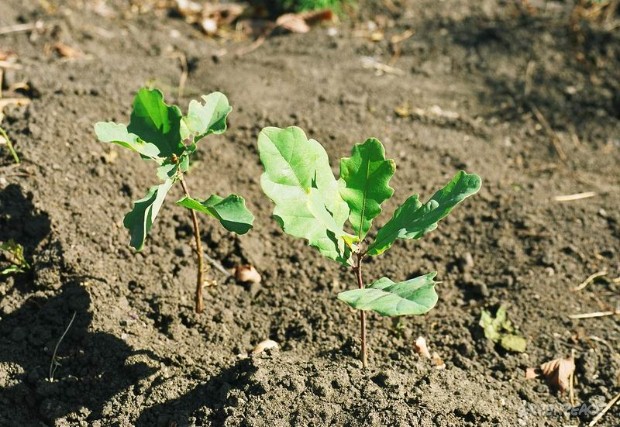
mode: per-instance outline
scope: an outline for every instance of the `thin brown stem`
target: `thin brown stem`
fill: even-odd
[[[368,367],[367,356],[366,331],[366,314],[364,310],[360,310],[360,323],[361,345],[361,351],[360,356],[364,369]],[[363,255],[360,253],[356,253],[356,262],[354,268],[356,275],[358,286],[360,289],[364,289],[364,286],[362,274],[362,263]]]
[[[195,309],[196,313],[202,313],[204,310],[202,291],[204,280],[204,262],[202,246],[197,215],[193,209],[189,209],[191,214],[194,231],[194,235],[195,239],[198,262],[197,271],[197,280],[195,298]],[[186,197],[191,197],[186,184],[181,174],[179,179]]]

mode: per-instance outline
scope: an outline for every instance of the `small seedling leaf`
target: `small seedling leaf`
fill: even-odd
[[[186,197],[176,202],[178,205],[201,212],[214,217],[219,220],[223,227],[232,232],[239,234],[245,234],[252,228],[254,217],[246,207],[244,199],[238,195],[232,194],[225,198],[215,195],[210,196],[209,198],[203,201],[199,201],[190,197]]]
[[[138,153],[145,157],[159,162],[162,160],[158,158],[160,151],[156,145],[142,141],[137,135],[128,132],[126,125],[109,122],[99,122],[95,124],[95,132],[98,138],[101,142],[114,143]]]
[[[188,130],[195,135],[194,142],[195,142],[210,134],[220,134],[226,131],[227,126],[226,122],[228,114],[233,110],[229,103],[227,97],[223,94],[219,92],[214,92],[210,94],[202,97],[204,104],[194,100],[189,103],[188,114],[184,119],[185,124]]]
[[[350,254],[350,244],[356,239],[344,232],[343,225],[349,215],[349,207],[342,198],[339,191],[343,183],[336,180],[330,167],[326,151],[317,141],[307,138],[303,130],[297,127],[282,128],[268,127],[259,132],[258,143],[260,158],[265,170],[261,178],[261,185],[264,192],[275,204],[273,215],[286,233],[293,236],[307,239],[310,245],[316,247],[324,256],[347,264]]]
[[[150,231],[153,223],[164,201],[167,194],[174,182],[172,179],[167,179],[164,183],[150,188],[144,198],[134,202],[134,207],[124,218],[124,225],[130,232],[130,245],[140,252],[143,247],[146,237]]]
[[[369,138],[362,144],[354,145],[351,158],[341,158],[340,167],[340,178],[345,182],[346,187],[341,189],[340,194],[347,203],[350,209],[349,220],[355,233],[360,241],[365,237],[372,224],[373,219],[377,217],[382,211],[380,206],[383,202],[391,197],[394,191],[388,184],[395,171],[394,161],[390,159],[386,160],[384,148],[380,141],[374,138]]]
[[[372,310],[383,316],[419,315],[427,312],[434,307],[438,299],[434,286],[436,273],[434,272],[402,282],[395,283],[388,278],[384,277],[365,288],[346,291],[339,294],[338,298],[355,309],[362,310]]]
[[[374,242],[369,246],[368,255],[379,255],[389,248],[397,238],[410,239],[417,239],[436,228],[439,221],[449,214],[452,209],[467,197],[473,195],[480,189],[481,181],[479,176],[461,171],[444,187],[440,190],[423,206],[416,195],[409,197],[395,212],[392,218],[379,231]]]
[[[526,351],[527,342],[526,338],[516,332],[512,323],[507,317],[507,307],[503,305],[498,308],[494,318],[487,310],[482,310],[479,325],[483,328],[486,338],[491,341],[498,344],[507,351],[522,352]]]
[[[181,135],[181,123],[182,115],[180,110],[176,105],[169,106],[164,101],[163,95],[159,90],[155,89],[142,88],[138,92],[134,100],[129,126],[127,128],[128,132],[135,134],[142,140],[153,144],[158,148],[160,157],[170,157],[173,155],[180,156],[185,150]]]
[[[7,275],[13,273],[22,273],[31,268],[25,258],[23,246],[11,239],[6,242],[0,243],[0,252],[5,259],[0,260],[0,265],[9,265],[0,271],[0,275]]]

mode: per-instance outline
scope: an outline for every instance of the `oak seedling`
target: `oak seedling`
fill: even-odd
[[[202,295],[205,267],[198,221],[196,212],[201,212],[217,219],[225,229],[240,234],[246,234],[252,227],[254,217],[246,208],[244,199],[238,195],[232,194],[224,198],[214,194],[203,200],[194,199],[190,195],[184,176],[189,170],[191,156],[197,149],[197,143],[210,134],[223,134],[227,127],[226,119],[232,109],[225,95],[218,91],[202,97],[202,103],[194,100],[190,102],[187,115],[183,116],[178,106],[166,104],[162,93],[158,89],[141,88],[135,97],[129,125],[119,124],[111,122],[100,122],[95,125],[95,133],[101,142],[114,143],[137,153],[145,160],[153,161],[157,166],[157,177],[161,183],[151,187],[143,198],[134,202],[133,209],[124,216],[124,226],[130,231],[130,245],[139,251],[143,248],[146,238],[162,206],[167,194],[174,184],[179,183],[185,196],[175,203],[190,210],[197,253],[197,279],[195,299],[195,310],[199,313],[205,310]]]
[[[366,286],[362,274],[362,262],[367,257],[377,256],[388,250],[397,239],[417,239],[436,228],[438,223],[459,203],[479,190],[482,181],[477,175],[458,172],[450,182],[425,203],[420,202],[418,195],[412,195],[395,211],[392,217],[378,232],[373,242],[367,242],[366,238],[374,220],[382,211],[381,204],[390,198],[395,191],[388,184],[395,171],[394,160],[386,159],[384,148],[378,139],[370,138],[353,148],[351,157],[340,159],[340,179],[336,179],[331,169],[326,151],[317,141],[307,138],[303,130],[297,127],[284,128],[268,127],[259,132],[258,143],[260,158],[265,170],[261,178],[261,185],[264,192],[275,204],[273,216],[288,235],[305,239],[324,256],[350,267],[355,274],[358,288],[339,293],[338,298],[360,312],[361,358],[363,366],[367,368],[366,322],[365,312],[371,310],[383,316],[422,315],[432,309],[438,300],[434,285],[435,272],[401,282],[395,282],[384,276]],[[348,219],[351,232],[344,230]]]

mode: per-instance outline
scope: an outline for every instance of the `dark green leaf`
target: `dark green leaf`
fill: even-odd
[[[381,213],[381,203],[390,198],[394,191],[388,184],[395,171],[394,160],[385,160],[385,151],[379,140],[371,138],[362,143],[354,146],[351,157],[341,159],[340,168],[340,177],[346,184],[346,188],[341,189],[340,194],[347,203],[351,211],[349,218],[356,235],[360,241],[364,238],[371,226],[373,219]]]
[[[158,147],[160,157],[170,157],[174,154],[180,156],[183,152],[185,147],[182,142],[181,131],[181,121],[182,117],[181,112],[177,106],[169,106],[164,102],[163,95],[159,90],[155,89],[142,88],[137,94],[134,100],[130,123],[127,130],[136,135],[141,139]]]
[[[315,247],[325,256],[343,263],[347,262],[350,254],[348,245],[354,239],[343,231],[343,226],[349,214],[348,206],[339,193],[341,185],[335,178],[330,167],[327,154],[322,146],[315,140],[308,140],[303,130],[297,127],[283,129],[268,127],[260,132],[258,140],[259,154],[266,172],[261,177],[261,186],[266,195],[275,202],[274,216],[285,232],[293,236],[307,239],[310,245]]]
[[[338,298],[355,309],[362,310],[372,310],[383,316],[419,315],[427,312],[434,307],[438,299],[434,286],[435,272],[406,281],[397,283],[385,277],[378,280],[366,288],[350,290],[339,293]]]
[[[382,253],[390,247],[397,238],[410,239],[416,239],[433,230],[437,227],[437,223],[446,216],[459,203],[479,190],[481,183],[480,177],[460,171],[445,187],[440,190],[423,206],[419,201],[417,195],[412,196],[396,210],[393,216],[378,233],[375,240],[369,247],[368,255],[377,255]]]
[[[228,115],[232,110],[227,98],[225,95],[219,92],[215,92],[202,97],[204,104],[194,100],[189,103],[188,114],[184,119],[187,128],[191,133],[195,134],[194,141],[195,142],[210,134],[222,134],[227,128],[226,120]]]
[[[244,199],[237,195],[233,194],[223,198],[214,194],[204,201],[199,201],[190,197],[185,197],[177,202],[178,205],[204,213],[217,218],[225,229],[238,234],[246,234],[252,227],[254,217],[246,207]]]
[[[151,187],[148,191],[145,197],[135,202],[132,210],[124,217],[124,226],[130,230],[130,245],[138,251],[142,249],[146,238],[151,229],[153,223],[164,201],[167,194],[173,183],[173,179],[167,179],[163,184]]]

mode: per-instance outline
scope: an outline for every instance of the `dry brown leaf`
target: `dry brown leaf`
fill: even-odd
[[[434,352],[432,356],[432,359],[435,369],[441,370],[446,368],[446,364],[445,363],[441,358],[437,352]]]
[[[310,26],[306,22],[301,15],[297,14],[290,13],[279,16],[276,21],[276,25],[294,33],[306,33],[310,30]]]
[[[332,11],[326,8],[325,10],[313,11],[295,14],[296,13],[287,13],[277,18],[276,22],[276,26],[280,27],[295,33],[306,33],[310,30],[310,26],[323,21],[332,21],[334,16]]]
[[[542,375],[551,386],[558,388],[561,393],[569,389],[571,384],[570,380],[575,370],[574,358],[571,356],[566,358],[558,358],[544,363],[538,368],[528,368],[525,375],[526,379],[532,379]]]
[[[234,274],[235,279],[240,282],[245,283],[260,283],[262,279],[260,275],[257,271],[254,266],[250,265],[239,265],[235,267]]]
[[[78,49],[72,47],[60,42],[53,44],[53,49],[61,56],[65,58],[72,59],[78,58],[83,56],[83,53]]]

